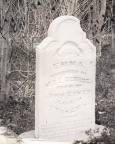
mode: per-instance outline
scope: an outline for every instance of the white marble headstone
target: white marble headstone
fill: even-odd
[[[62,16],[55,19],[51,24],[48,31],[48,36],[41,43],[37,48],[36,53],[36,97],[35,101],[36,103],[35,112],[36,110],[35,117],[35,129],[36,137],[42,140],[63,141],[73,141],[77,139],[82,139],[82,133],[91,128],[94,128],[95,124],[95,88],[96,54],[96,49],[90,41],[86,38],[86,34],[82,30],[80,26],[80,21],[76,18],[72,16]]]

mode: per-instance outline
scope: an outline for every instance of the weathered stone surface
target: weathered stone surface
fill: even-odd
[[[90,41],[86,38],[86,34],[81,29],[79,20],[77,18],[70,16],[61,16],[53,21],[50,26],[48,32],[48,36],[38,47],[36,51],[36,104],[35,111],[36,109],[35,129],[36,137],[39,137],[39,139],[47,140],[62,141],[74,141],[76,138],[77,133],[77,139],[82,139],[83,135],[82,135],[87,129],[94,128],[95,124],[95,81],[96,49]]]

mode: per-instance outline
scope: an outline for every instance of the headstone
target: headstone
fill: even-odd
[[[35,116],[35,132],[36,136],[41,140],[58,141],[72,141],[83,138],[83,134],[86,130],[93,129],[95,125],[95,88],[96,54],[96,49],[90,41],[86,38],[86,34],[82,30],[80,26],[80,21],[76,18],[72,16],[61,16],[54,20],[51,24],[48,31],[48,37],[44,39],[41,43],[37,48],[36,53],[36,101],[35,99],[36,104],[35,111],[36,111]]]

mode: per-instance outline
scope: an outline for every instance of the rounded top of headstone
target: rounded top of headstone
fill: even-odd
[[[57,18],[54,20],[53,21],[50,25],[48,31],[48,36],[52,37],[57,40],[63,42],[69,40],[69,41],[73,40],[71,41],[75,41],[79,42],[85,38],[86,38],[86,34],[85,33],[81,28],[79,19],[73,16],[69,16],[67,15],[65,16],[61,16]]]

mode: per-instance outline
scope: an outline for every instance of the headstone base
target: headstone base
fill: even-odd
[[[47,141],[40,140],[36,138],[35,137],[35,132],[33,129],[32,131],[26,132],[21,134],[19,137],[22,141],[23,144],[71,144],[74,142],[61,142]],[[104,126],[100,125],[95,125],[95,129],[90,131],[95,132],[93,133],[94,137],[100,137],[102,133],[105,128]],[[86,142],[89,140],[89,135],[85,134],[87,133],[83,133],[81,134],[76,134],[76,141],[78,140],[81,141],[79,140]],[[80,137],[78,136],[81,135]]]

